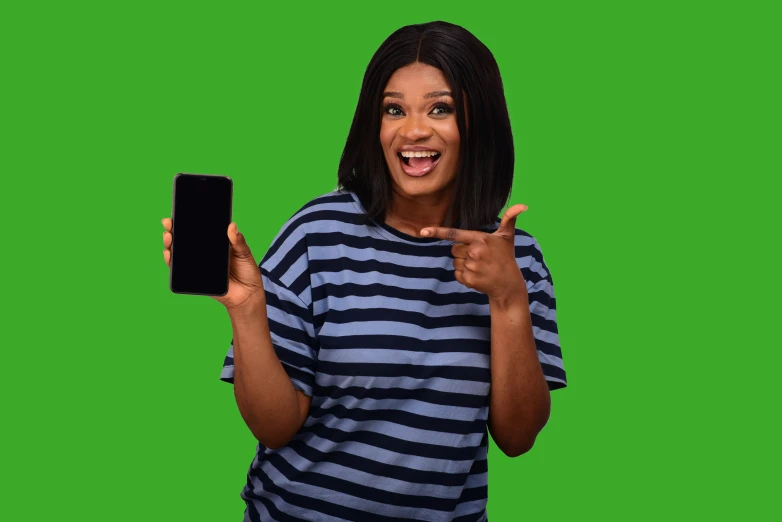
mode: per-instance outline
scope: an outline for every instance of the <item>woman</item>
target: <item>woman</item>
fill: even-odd
[[[244,520],[369,521],[486,521],[488,432],[506,455],[516,456],[528,451],[549,417],[551,389],[566,386],[558,339],[552,280],[535,239],[515,227],[516,217],[527,208],[517,204],[497,219],[510,194],[514,159],[511,130],[498,68],[489,50],[464,28],[441,22],[404,27],[390,36],[375,53],[366,71],[358,105],[339,168],[339,190],[305,204],[283,227],[258,267],[244,237],[233,223],[227,231],[232,247],[230,291],[218,300],[228,309],[234,337],[220,378],[233,384],[240,413],[259,443],[242,496],[247,505]],[[170,220],[165,219],[165,262],[170,262]]]

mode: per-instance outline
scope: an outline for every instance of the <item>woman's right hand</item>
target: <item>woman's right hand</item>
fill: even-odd
[[[238,230],[236,224],[232,223],[226,231],[231,245],[230,252],[230,267],[228,291],[224,296],[212,296],[228,309],[237,308],[255,301],[265,302],[265,295],[260,270],[242,234]],[[163,254],[165,262],[170,267],[171,259],[172,231],[172,218],[165,218],[161,220],[165,230],[163,236],[164,250]]]

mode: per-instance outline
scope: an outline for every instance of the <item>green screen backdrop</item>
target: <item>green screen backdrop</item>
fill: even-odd
[[[779,12],[774,2],[467,2],[429,3],[257,2],[5,2],[0,9],[2,279],[2,421],[0,520],[239,521],[244,508],[239,495],[256,446],[234,403],[231,387],[217,379],[232,334],[226,312],[210,298],[173,295],[168,289],[160,219],[170,214],[172,179],[178,171],[230,175],[235,183],[235,218],[259,258],[287,218],[310,199],[335,189],[337,168],[367,63],[380,42],[401,25],[440,19],[466,26],[493,51],[503,74],[518,156],[512,202],[530,206],[517,225],[538,237],[555,280],[562,348],[570,387],[554,393],[552,417],[530,453],[511,460],[491,446],[489,512],[492,522],[546,520],[750,520],[779,514],[779,340],[770,331],[779,314],[780,78]]]

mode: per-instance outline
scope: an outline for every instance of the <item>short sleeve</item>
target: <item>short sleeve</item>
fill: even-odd
[[[556,312],[556,300],[553,279],[544,259],[538,242],[528,235],[517,230],[516,241],[516,256],[527,286],[531,319],[536,346],[540,363],[550,390],[567,387],[566,374],[560,345]]]
[[[317,356],[317,349],[311,312],[297,295],[269,273],[264,270],[262,275],[267,305],[267,314],[273,348],[296,389],[312,397]],[[226,382],[233,383],[234,371],[233,341],[224,362],[220,378]]]

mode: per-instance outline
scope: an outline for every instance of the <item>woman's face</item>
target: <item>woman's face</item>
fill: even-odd
[[[451,89],[442,71],[426,64],[416,63],[399,69],[390,77],[383,94],[380,138],[395,194],[404,197],[415,197],[446,194],[451,190],[458,168],[460,139]]]

